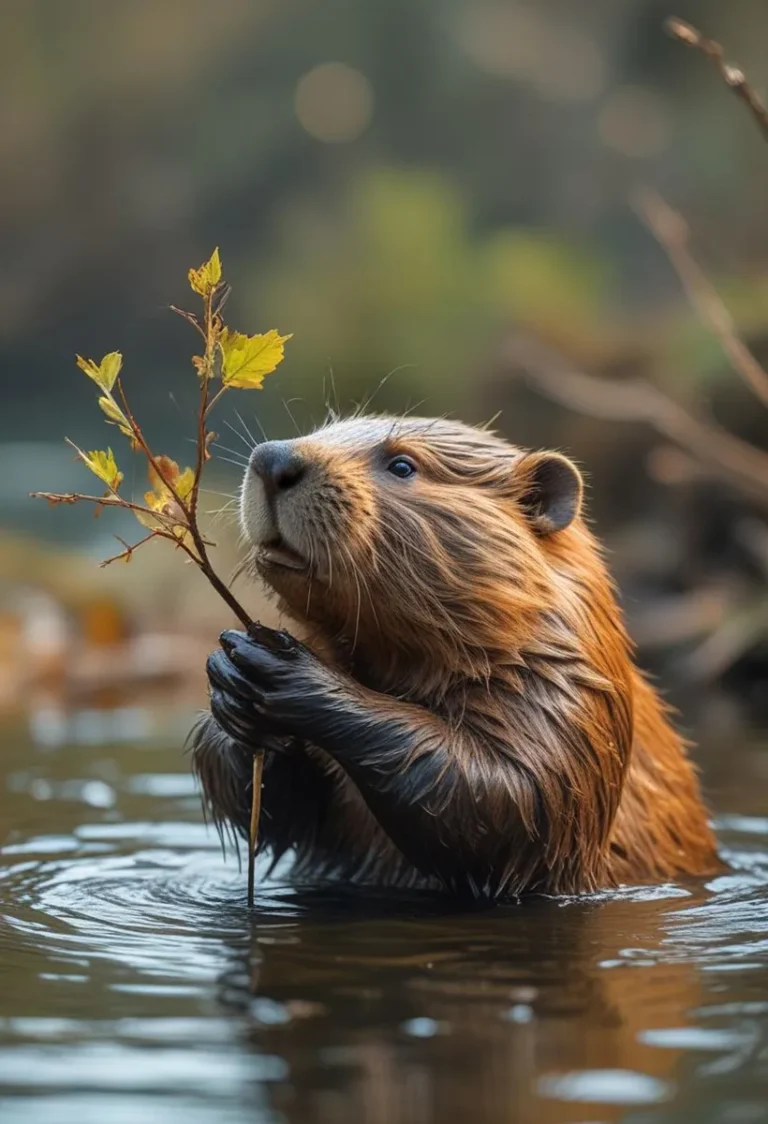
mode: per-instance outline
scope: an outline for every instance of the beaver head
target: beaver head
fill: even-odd
[[[241,519],[258,571],[293,620],[304,621],[347,648],[363,665],[370,664],[392,689],[405,665],[411,687],[415,665],[445,685],[453,674],[488,677],[498,662],[524,661],[547,647],[566,657],[584,640],[594,608],[584,600],[606,601],[607,618],[617,618],[609,586],[595,545],[580,516],[583,490],[581,476],[571,461],[556,452],[526,452],[488,431],[451,421],[419,418],[355,417],[329,424],[294,440],[264,442],[253,450],[241,493]]]

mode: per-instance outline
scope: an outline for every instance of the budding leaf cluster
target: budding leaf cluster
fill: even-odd
[[[209,260],[197,269],[191,268],[188,273],[190,286],[194,292],[205,298],[210,297],[222,280],[222,269],[218,246],[213,252]]]

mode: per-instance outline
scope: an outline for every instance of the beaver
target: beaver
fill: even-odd
[[[262,628],[225,632],[207,665],[211,707],[192,734],[193,761],[208,809],[217,825],[247,836],[253,751],[265,750],[260,844],[277,859],[291,851],[297,877],[407,888],[438,888],[460,897],[495,901],[527,893],[570,894],[714,871],[719,864],[696,776],[667,708],[633,662],[633,653],[600,548],[583,519],[583,480],[575,464],[561,453],[522,450],[491,431],[443,419],[357,416],[331,420],[310,435],[255,446],[242,485],[240,512],[254,567],[299,635]]]

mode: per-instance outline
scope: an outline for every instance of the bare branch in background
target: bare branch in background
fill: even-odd
[[[752,559],[761,570],[767,582],[768,580],[768,524],[756,518],[745,518],[738,523],[735,529],[736,540],[748,551]]]
[[[502,360],[505,366],[523,374],[534,388],[565,407],[586,415],[607,420],[644,423],[685,449],[703,463],[717,469],[718,473],[762,505],[768,507],[768,454],[726,431],[713,422],[694,415],[655,386],[643,379],[618,381],[589,375],[571,366],[563,356],[537,340],[516,335],[502,348]]]
[[[726,85],[747,105],[764,137],[768,141],[768,109],[747,79],[743,71],[739,67],[726,62],[724,49],[721,44],[704,36],[698,29],[677,17],[670,17],[664,25],[670,36],[683,44],[699,51],[712,61]]]
[[[674,448],[656,449],[649,470],[667,484],[713,475],[726,481],[764,508],[768,508],[768,453],[719,426],[713,419],[686,408],[645,378],[619,380],[588,375],[539,340],[516,333],[500,350],[503,366],[523,374],[533,388],[567,408],[598,419],[644,423],[671,442]],[[683,662],[686,678],[702,681],[714,679],[768,635],[768,604],[763,587],[748,595],[743,588],[714,585],[693,590],[681,598],[663,598],[634,623],[645,647],[691,642],[705,636]],[[685,220],[654,191],[644,190],[635,199],[635,210],[669,258],[700,321],[716,336],[731,367],[764,407],[768,407],[768,373],[741,338],[732,317],[712,282],[689,251],[689,229]],[[709,57],[730,89],[748,106],[764,137],[768,140],[768,110],[740,69],[725,62],[723,47],[675,17],[665,24],[669,35]],[[763,573],[768,573],[768,526],[762,520],[750,518],[740,522],[735,537]]]
[[[736,603],[734,592],[721,583],[712,582],[679,594],[660,597],[647,603],[639,610],[635,609],[630,616],[633,640],[644,650],[663,649],[691,642],[701,643],[703,638],[717,629],[734,609]]]
[[[699,682],[715,680],[746,654],[768,634],[768,602],[762,589],[736,611],[732,612],[701,644],[681,662],[688,678]]]
[[[689,230],[686,221],[655,190],[643,189],[635,197],[635,208],[640,217],[665,251],[684,287],[687,295],[702,322],[715,334],[734,370],[758,397],[764,406],[768,407],[768,374],[738,334],[732,317],[712,283],[688,250]]]

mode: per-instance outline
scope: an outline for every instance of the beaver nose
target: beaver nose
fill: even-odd
[[[300,481],[306,471],[306,465],[302,457],[295,450],[290,441],[268,441],[256,446],[251,455],[250,466],[253,472],[260,477],[268,494],[274,495],[278,492],[288,490]]]

